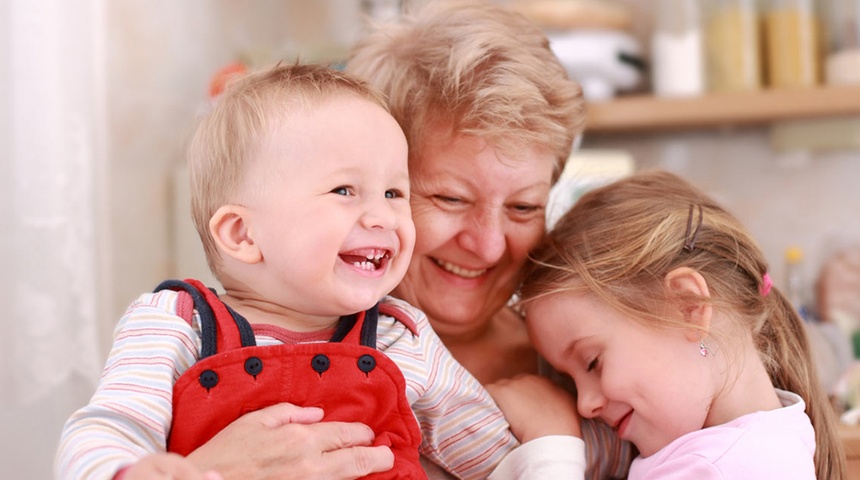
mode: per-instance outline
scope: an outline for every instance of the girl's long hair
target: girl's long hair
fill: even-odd
[[[555,293],[576,290],[589,292],[619,311],[659,326],[665,326],[667,320],[657,315],[658,307],[666,301],[663,280],[668,272],[679,267],[689,267],[699,272],[708,282],[710,299],[689,299],[708,302],[742,326],[752,337],[775,387],[796,393],[803,398],[816,435],[815,461],[818,479],[842,480],[846,475],[845,455],[838,437],[836,415],[820,382],[812,358],[802,319],[778,288],[768,289],[764,284],[768,267],[763,254],[754,239],[732,215],[705,194],[675,175],[658,171],[638,174],[585,194],[558,223],[532,255],[521,292],[524,305],[536,298]]]

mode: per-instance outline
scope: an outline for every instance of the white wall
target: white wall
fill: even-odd
[[[860,243],[860,153],[857,149],[825,152],[805,151],[778,152],[771,147],[769,127],[708,130],[692,132],[586,137],[583,145],[588,148],[622,148],[631,152],[639,169],[658,167],[673,171],[689,179],[722,201],[751,231],[762,247],[769,261],[774,282],[781,287],[785,287],[784,250],[793,245],[800,246],[804,252],[803,275],[807,299],[813,301],[813,285],[823,261],[839,248]]]

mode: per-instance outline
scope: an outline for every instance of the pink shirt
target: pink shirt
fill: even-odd
[[[771,479],[816,480],[814,463],[815,435],[811,422],[805,412],[805,404],[801,397],[793,393],[776,389],[783,407],[777,410],[757,412],[742,416],[728,423],[692,432],[677,439],[650,457],[638,457],[633,461],[628,480],[653,479],[667,480],[750,479]]]

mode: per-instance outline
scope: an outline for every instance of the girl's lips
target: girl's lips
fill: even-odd
[[[618,437],[623,439],[633,413],[632,410],[629,412],[619,420],[617,424],[613,427],[616,431]]]

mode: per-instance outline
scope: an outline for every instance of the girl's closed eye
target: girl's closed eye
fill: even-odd
[[[599,355],[598,357],[594,357],[591,361],[588,362],[586,368],[586,372],[590,372],[594,371],[598,368],[599,364]]]

